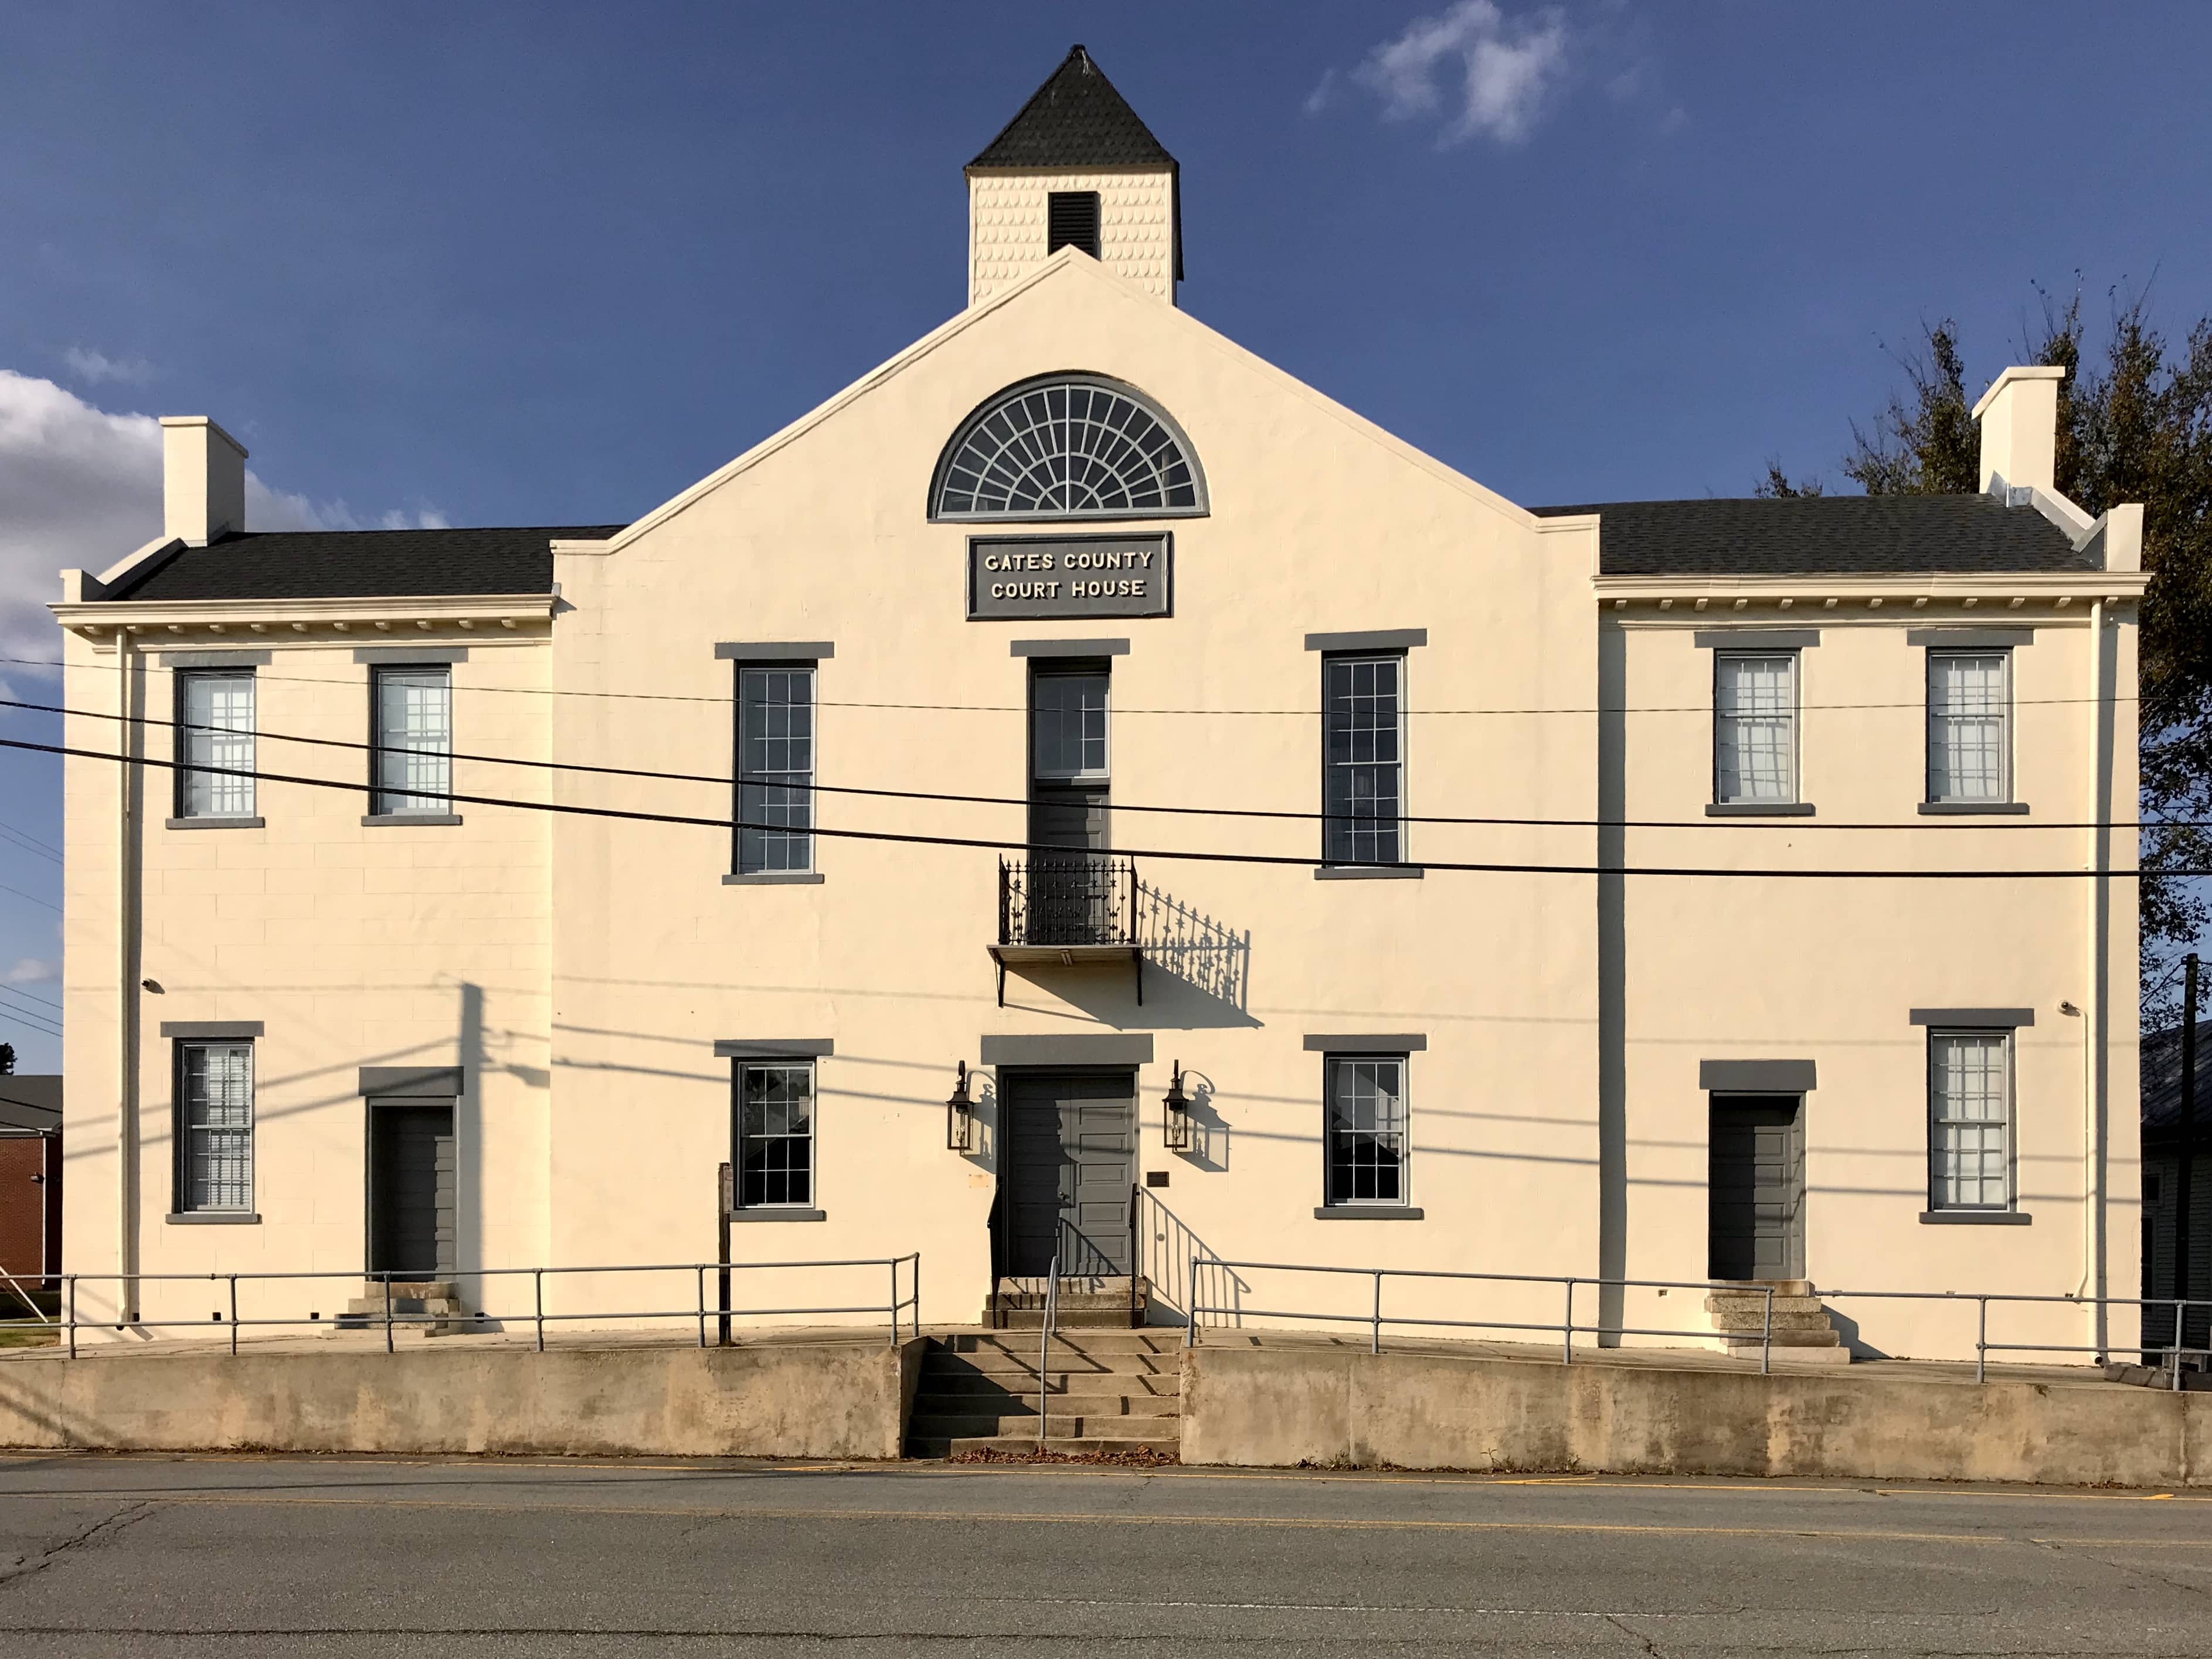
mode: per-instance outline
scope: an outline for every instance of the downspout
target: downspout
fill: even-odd
[[[2085,906],[2084,1056],[2082,1145],[2082,1279],[2079,1294],[2093,1299],[2088,1304],[2088,1340],[2100,1358],[2106,1351],[2106,1317],[2100,1298],[2106,1294],[2098,1164],[2104,1118],[2102,1050],[2106,1000],[2103,992],[2108,850],[2107,834],[2100,826],[2106,817],[2105,732],[2106,601],[2093,600],[2090,609],[2091,696],[2086,701],[2090,723],[2088,735],[2088,856]]]
[[[116,928],[118,1110],[118,1317],[119,1325],[136,1324],[139,1316],[137,1194],[137,1147],[136,1005],[131,937],[133,924],[132,730],[131,637],[126,629],[118,626],[116,632],[118,748],[116,894]]]

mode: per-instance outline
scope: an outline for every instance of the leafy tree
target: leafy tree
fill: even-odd
[[[2079,293],[2062,306],[2045,294],[2040,329],[2026,341],[2027,362],[2068,370],[2059,387],[2056,487],[2094,517],[2124,501],[2144,504],[2144,567],[2152,577],[2142,611],[2140,635],[2141,859],[2146,872],[2212,866],[2212,317],[2197,321],[2177,349],[2151,320],[2146,295],[2115,306],[2100,362],[2085,367]],[[1973,493],[1978,486],[1978,441],[1958,327],[1949,318],[1924,329],[1922,347],[1897,357],[1906,382],[1869,428],[1852,422],[1853,447],[1842,459],[1842,471],[1869,494]],[[2179,1018],[2179,986],[2164,981],[2174,956],[2191,946],[2211,919],[2201,883],[2149,873],[2140,883],[2147,1024]],[[1792,483],[1772,460],[1760,496],[1820,494],[1817,479]]]
[[[0,1076],[13,1075],[15,1065],[15,1051],[12,1043],[0,1042]]]

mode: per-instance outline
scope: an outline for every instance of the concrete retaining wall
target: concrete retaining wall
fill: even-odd
[[[1986,1382],[1800,1371],[1771,1376],[1593,1363],[1572,1367],[1417,1354],[1202,1346],[1185,1353],[1182,1461],[1189,1465],[1293,1466],[1304,1462],[1426,1468],[1983,1480],[2150,1486],[2212,1484],[2212,1395],[2093,1383]]]
[[[0,1446],[183,1450],[260,1449],[344,1452],[753,1455],[888,1459],[900,1455],[904,1414],[924,1345],[910,1340],[893,1347],[880,1340],[705,1349],[441,1349],[276,1354],[106,1355],[71,1361],[53,1354],[0,1360]]]

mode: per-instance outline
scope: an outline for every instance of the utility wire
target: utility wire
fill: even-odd
[[[1710,703],[1688,705],[1502,706],[1407,709],[1407,717],[1603,716],[1612,714],[1708,714]],[[473,694],[548,696],[728,706],[732,699],[726,696],[635,692],[580,688],[474,685],[458,688]],[[817,706],[880,711],[1027,714],[1030,705],[817,699]],[[1327,712],[1317,708],[1136,708],[1116,705],[1112,712],[1119,715],[1197,717],[1278,717],[1319,719]],[[1924,699],[1889,702],[1799,703],[1799,712],[1917,709],[1925,708]],[[359,690],[359,680],[273,673],[257,666],[255,678],[273,682]],[[2108,699],[2071,696],[2013,699],[2014,707],[2065,706],[2104,702],[2130,704],[2141,699],[2120,696]],[[58,670],[64,665],[52,660],[0,657],[0,662]],[[144,672],[191,672],[148,663]],[[141,645],[141,654],[150,657],[164,647]],[[232,648],[227,641],[203,649]]]
[[[58,863],[64,860],[61,854],[33,838],[14,829],[3,822],[0,822],[0,839],[22,850]]]
[[[0,885],[0,890],[62,915],[61,907],[54,905],[48,901],[10,886]],[[23,746],[9,743],[8,746]]]
[[[2212,876],[2212,869],[2079,869],[1992,870],[1720,868],[1717,867],[1422,860],[1419,868],[1443,872],[1732,878],[1936,880],[2133,878],[2144,875],[2185,878]],[[823,838],[1016,853],[1311,869],[1322,862],[1313,857],[1160,848],[1096,848],[1054,843],[814,826],[803,833]],[[792,826],[743,820],[447,793],[441,798],[451,802],[611,820],[715,829],[789,831]],[[375,786],[261,770],[191,763],[19,739],[0,738],[2,747],[216,776],[239,777],[368,794]]]
[[[6,980],[0,980],[0,991],[5,991],[13,998],[21,998],[28,1002],[43,1002],[58,1014],[62,1011],[62,1005],[52,998],[43,998],[32,991],[26,991],[18,984],[9,984]]]
[[[1925,831],[2009,830],[2051,831],[2090,830],[2135,832],[2148,828],[2212,828],[2212,819],[2089,822],[1938,816],[1926,822],[1905,823],[1722,817],[1692,820],[1577,819],[1541,817],[1408,815],[1395,821],[1407,824],[1597,829]],[[1028,807],[1028,799],[939,792],[921,792],[713,775],[542,760],[454,750],[445,755],[451,760],[545,771],[704,784],[728,789],[736,781],[758,782],[794,791],[933,803]],[[1115,799],[1107,804],[1109,811],[1330,823],[1363,822],[1357,815],[1273,809],[1231,808],[1134,803]],[[129,715],[0,698],[0,707],[185,731],[234,733],[233,728],[139,714]],[[379,755],[421,753],[406,746],[316,737],[256,729],[253,738]]]

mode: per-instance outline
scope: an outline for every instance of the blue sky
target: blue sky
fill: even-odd
[[[0,18],[0,656],[49,653],[53,569],[110,562],[159,527],[154,453],[135,414],[210,413],[242,437],[274,513],[296,523],[559,523],[623,520],[672,495],[938,324],[964,300],[962,167],[1079,40],[1182,163],[1189,311],[1485,483],[1526,502],[1747,493],[1768,459],[1826,472],[1898,379],[1882,343],[1910,344],[1923,319],[1956,315],[1978,378],[2002,367],[2047,286],[2105,315],[2108,289],[2143,284],[2173,331],[2212,311],[2210,6],[1601,4],[1076,4],[139,6],[77,3]],[[0,1028],[30,1071],[58,1065],[58,1045],[17,1019],[58,1001],[59,866],[1,835]],[[58,765],[0,754],[0,830],[59,844]],[[0,662],[16,697],[53,690],[34,670]],[[44,736],[40,719],[0,711],[0,736]]]

